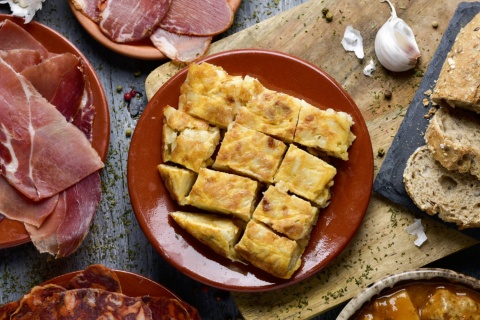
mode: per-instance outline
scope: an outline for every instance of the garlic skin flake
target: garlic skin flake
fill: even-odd
[[[355,29],[352,26],[348,25],[344,33],[344,36],[341,42],[342,45],[346,51],[354,51],[357,58],[362,59],[364,58],[363,39],[359,31]]]
[[[372,76],[372,74],[376,69],[375,63],[374,63],[373,59],[370,59],[370,61],[365,67],[363,70],[364,75],[370,77]]]
[[[390,1],[386,0],[391,8],[391,16],[379,30],[377,33],[375,40],[375,52],[380,63],[387,69],[394,72],[402,72],[414,68],[421,54],[415,39],[412,29],[401,19],[397,17],[395,9]]]
[[[42,9],[42,3],[46,0],[0,0],[0,4],[9,4],[11,10],[13,15],[17,17],[23,17],[26,24],[30,22],[33,18],[35,14],[38,10]]]

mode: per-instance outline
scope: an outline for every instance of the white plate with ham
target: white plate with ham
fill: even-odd
[[[233,22],[235,13],[241,4],[241,0],[214,0],[202,1],[180,0],[161,0],[154,3],[146,0],[130,1],[68,0],[75,17],[86,31],[95,39],[104,46],[115,52],[129,57],[147,60],[153,60],[170,59],[182,62],[191,62],[204,55],[207,51],[214,37],[228,29]],[[119,15],[123,19],[116,19]]]
[[[109,111],[103,88],[93,68],[82,53],[71,43],[57,32],[37,22],[24,24],[23,20],[7,15],[0,15],[0,136],[0,248],[12,247],[32,241],[40,252],[47,252],[57,257],[68,256],[78,248],[87,233],[101,197],[100,173],[108,150],[110,128]]]

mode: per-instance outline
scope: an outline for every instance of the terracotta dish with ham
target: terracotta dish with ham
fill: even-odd
[[[180,0],[163,0],[154,2],[147,0],[134,1],[70,0],[71,7],[75,15],[84,28],[95,38],[100,42],[116,52],[137,58],[154,59],[168,58],[180,62],[192,62],[205,55],[214,37],[228,29],[233,23],[234,15],[242,0],[206,0],[202,1]]]
[[[2,19],[0,23],[0,135],[0,217],[22,223],[32,242],[41,253],[46,252],[58,258],[67,256],[75,252],[87,234],[101,197],[101,187],[100,172],[104,165],[98,151],[92,146],[95,109],[92,89],[86,63],[83,58],[69,52],[59,53],[50,51],[24,28],[10,19]]]

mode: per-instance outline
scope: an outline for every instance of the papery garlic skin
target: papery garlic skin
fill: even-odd
[[[393,5],[387,0],[392,9],[392,15],[378,31],[375,40],[375,52],[380,63],[386,68],[391,71],[398,72],[406,71],[414,68],[421,54],[415,39],[412,29],[401,19],[397,17]]]
[[[347,26],[345,31],[344,36],[341,42],[342,45],[346,51],[353,51],[357,57],[357,58],[361,59],[365,58],[364,57],[363,39],[359,31],[350,26],[351,25]]]
[[[42,9],[42,3],[46,0],[0,0],[0,4],[6,4],[8,3],[12,12],[12,15],[24,18],[26,24],[30,22],[33,18],[35,14],[38,10]]]

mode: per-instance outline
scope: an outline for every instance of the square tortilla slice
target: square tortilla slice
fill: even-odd
[[[203,167],[199,172],[196,182],[195,182],[189,195],[186,200],[187,203],[198,208],[206,210],[234,216],[242,220],[246,221],[250,220],[254,207],[259,185],[258,182],[248,178],[223,172],[211,170]]]
[[[162,179],[170,195],[178,204],[182,205],[186,204],[185,200],[191,189],[195,181],[197,174],[189,170],[168,165],[160,164],[157,168]]]
[[[174,212],[170,212],[169,214],[179,225],[195,238],[209,247],[217,253],[234,261],[243,261],[237,253],[234,247],[237,243],[242,233],[245,224],[227,217],[221,216],[215,214],[203,213],[194,213],[178,211]]]
[[[226,133],[222,142],[214,163],[212,168],[224,171],[232,171],[252,178],[263,182],[272,183],[275,174],[279,166],[287,147],[283,142],[264,134],[240,125],[235,122]]]
[[[348,149],[356,138],[350,129],[354,123],[352,117],[348,114],[341,111],[337,112],[332,109],[322,110],[311,105],[307,104],[301,108],[296,130],[294,140],[298,144],[316,149],[321,151],[328,155],[344,160],[348,160]]]
[[[290,195],[285,191],[271,185],[264,193],[262,198],[253,213],[252,218],[261,222],[268,226],[277,232],[282,234],[293,240],[299,240],[308,237],[318,218],[319,211],[317,207],[312,206],[310,202],[302,199],[294,195]]]
[[[293,140],[299,114],[301,108],[306,102],[286,94],[266,89],[261,93],[250,100],[245,107],[239,107],[236,122],[247,127],[272,136],[290,144]]]
[[[274,183],[283,190],[287,190],[301,197],[310,201],[323,208],[328,205],[328,202],[331,196],[330,188],[334,183],[333,179],[337,172],[336,168],[324,161],[299,148],[292,144],[289,148],[274,178]]]
[[[301,256],[304,250],[296,241],[280,236],[264,225],[251,219],[247,225],[245,232],[239,242],[235,247],[239,255],[249,262],[253,265],[277,277],[285,279],[289,279],[293,274],[301,265]]]

